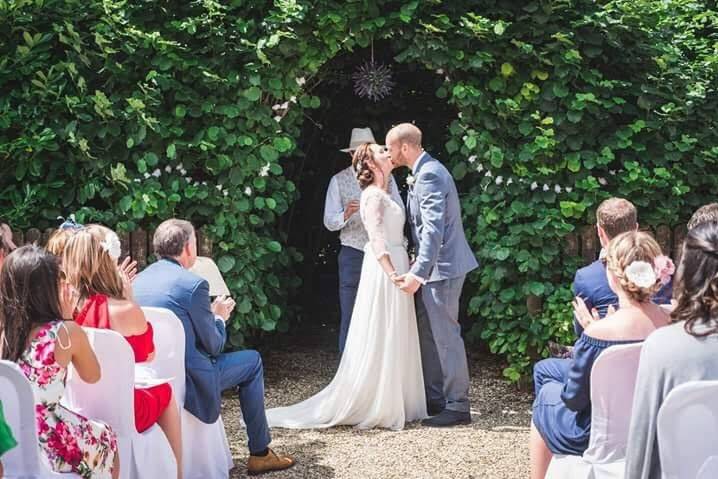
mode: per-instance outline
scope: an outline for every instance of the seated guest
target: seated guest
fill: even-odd
[[[99,363],[82,328],[72,322],[62,320],[71,318],[77,299],[77,292],[68,284],[61,281],[57,258],[37,246],[29,245],[19,248],[8,257],[0,274],[0,330],[2,358],[17,363],[31,384],[35,400],[36,422],[40,449],[55,472],[78,474],[82,477],[119,477],[119,457],[115,435],[109,427],[101,422],[89,420],[61,405],[68,365],[72,364],[80,378],[87,383],[95,383],[102,377]]]
[[[11,252],[16,249],[16,247],[12,239],[12,232],[10,228],[7,224],[2,223],[0,226],[0,270],[2,267],[2,265],[5,258]]]
[[[221,404],[221,392],[230,388],[238,390],[243,418],[247,426],[250,456],[248,466],[250,475],[289,468],[295,463],[291,457],[279,455],[267,447],[271,440],[265,413],[263,368],[261,358],[256,351],[247,350],[228,353],[222,353],[227,337],[225,324],[234,308],[234,301],[221,297],[210,303],[208,282],[187,270],[193,266],[197,256],[195,231],[190,222],[171,218],[158,226],[153,239],[153,249],[159,260],[139,274],[133,283],[135,298],[143,306],[166,308],[174,312],[184,326],[186,341],[185,357],[186,379],[185,408],[204,423],[212,424],[219,418]]]
[[[689,231],[704,223],[718,223],[718,203],[710,203],[700,207],[700,208],[695,211],[687,225]]]
[[[79,293],[78,309],[74,317],[76,323],[82,326],[113,330],[125,337],[132,349],[137,363],[151,361],[154,356],[153,327],[147,321],[141,308],[125,298],[125,285],[117,265],[120,252],[119,240],[113,231],[101,225],[91,225],[72,233],[65,245],[62,263],[67,280]],[[178,469],[178,477],[182,478],[182,448],[179,410],[168,382],[148,388],[134,388],[135,427],[140,433],[157,423],[166,435],[176,458]]]
[[[64,250],[67,242],[74,234],[74,233],[83,229],[84,225],[77,223],[73,214],[67,219],[60,217],[63,221],[59,228],[51,234],[47,244],[46,249],[61,260],[63,256]],[[123,280],[124,288],[123,298],[128,299],[132,299],[132,292],[131,283],[134,279],[137,273],[137,262],[128,257],[126,257],[119,266],[119,271]],[[116,234],[111,230],[107,229],[108,232],[114,235],[113,242],[119,246],[119,239]],[[115,243],[114,238],[118,238]]]
[[[2,402],[0,402],[0,460],[4,454],[15,447],[17,443],[14,438],[11,430],[8,424],[7,424],[3,413]],[[4,471],[2,461],[0,461],[0,478],[4,477]]]
[[[663,402],[670,391],[677,386],[688,381],[707,380],[718,380],[718,223],[708,222],[690,229],[683,246],[683,250],[676,277],[677,304],[671,315],[672,325],[655,332],[644,343],[641,354],[627,448],[625,477],[635,479],[662,478],[657,431],[657,416]]]
[[[598,356],[607,348],[614,345],[641,342],[656,329],[667,324],[669,319],[668,314],[659,306],[652,303],[650,298],[669,278],[666,267],[656,267],[665,263],[659,246],[650,235],[640,232],[629,232],[618,235],[609,243],[606,258],[609,285],[618,298],[619,308],[616,312],[599,321],[593,321],[592,315],[581,298],[577,297],[574,302],[575,314],[588,325],[575,345],[572,359],[548,359],[538,362],[534,368],[535,398],[530,440],[531,478],[543,478],[553,454],[582,455],[589,443],[591,424],[590,379],[592,366]]]
[[[605,249],[611,240],[619,234],[638,230],[637,215],[637,210],[631,202],[620,198],[611,198],[602,202],[596,211],[597,227],[597,232],[602,248],[600,258],[589,265],[582,268],[576,272],[573,284],[574,295],[583,299],[590,311],[596,310],[594,314],[601,318],[606,316],[609,306],[618,307],[618,299],[608,282],[604,255]],[[657,304],[670,304],[672,293],[672,288],[670,283],[661,288],[653,297],[653,301]],[[577,339],[582,334],[583,327],[576,316],[573,323]]]

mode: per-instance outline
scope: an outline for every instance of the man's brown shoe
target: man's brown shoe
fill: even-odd
[[[252,476],[258,475],[274,471],[284,470],[294,466],[295,460],[290,456],[285,456],[277,455],[273,450],[269,449],[267,456],[250,456],[247,464],[248,474]]]

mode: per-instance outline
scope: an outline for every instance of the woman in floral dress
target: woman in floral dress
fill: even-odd
[[[115,479],[119,476],[119,457],[115,435],[107,425],[85,418],[59,404],[64,392],[67,366],[71,363],[84,382],[93,383],[100,379],[100,366],[84,332],[78,325],[62,320],[71,317],[77,300],[77,293],[67,283],[61,282],[58,261],[54,256],[35,246],[23,246],[8,256],[0,273],[0,333],[2,348],[2,358],[16,362],[32,385],[35,400],[37,429],[41,450],[55,472],[72,472],[84,478]]]

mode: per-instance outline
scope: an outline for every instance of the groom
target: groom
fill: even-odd
[[[478,263],[465,238],[457,190],[451,175],[443,165],[422,149],[422,132],[413,124],[403,123],[390,130],[385,139],[394,167],[405,166],[411,169],[410,186],[407,201],[408,216],[417,253],[416,259],[408,273],[397,278],[397,283],[402,290],[410,294],[420,291],[416,304],[427,406],[430,417],[422,422],[425,426],[444,427],[470,423],[469,380],[467,359],[458,319],[460,294],[467,273],[478,267]]]

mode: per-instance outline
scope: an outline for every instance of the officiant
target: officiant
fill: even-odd
[[[364,143],[376,143],[372,130],[368,128],[352,128],[349,146],[339,151],[349,154],[347,160],[348,166],[331,178],[326,195],[324,217],[324,225],[330,231],[338,231],[341,245],[338,258],[339,293],[340,305],[339,354],[343,353],[360,279],[365,246],[368,241],[368,236],[364,228],[359,212],[359,204],[361,190],[351,163],[352,156],[357,148]],[[389,188],[393,200],[404,207],[396,182],[391,176]]]

